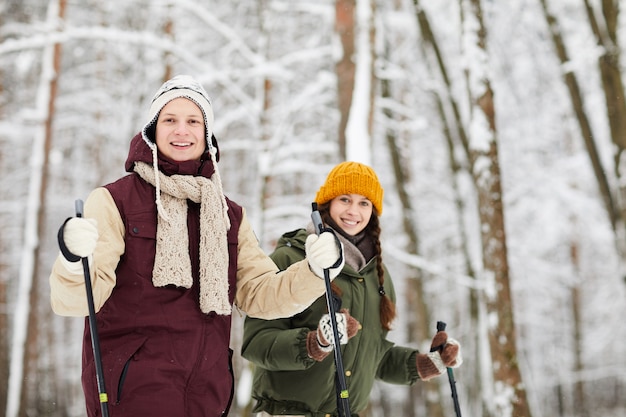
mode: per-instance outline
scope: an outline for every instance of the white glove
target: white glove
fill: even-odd
[[[82,259],[76,262],[72,262],[66,259],[63,254],[59,254],[59,259],[62,266],[71,274],[84,276],[84,270],[83,266]],[[89,264],[90,271],[92,270],[93,256],[89,255],[87,259]]]
[[[335,237],[331,232],[325,232],[319,235],[311,234],[306,238],[305,246],[306,256],[311,270],[320,278],[324,278],[324,269],[328,269],[330,280],[334,279],[341,271],[344,265],[344,259],[341,255],[343,249],[340,241],[338,246]],[[337,267],[331,268],[339,259],[341,256],[341,263]]]
[[[63,240],[68,250],[73,254],[81,257],[82,258],[87,257],[92,254],[96,246],[99,236],[97,226],[97,221],[94,219],[89,219],[78,217],[74,217],[65,224],[63,232]]]

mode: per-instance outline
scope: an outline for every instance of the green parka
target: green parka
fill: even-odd
[[[316,329],[322,315],[327,312],[326,298],[322,296],[303,312],[287,319],[269,320],[246,318],[244,326],[244,337],[241,355],[255,365],[252,397],[257,401],[254,412],[264,411],[273,415],[336,416],[335,366],[333,353],[319,363],[307,356],[306,337],[309,331]],[[418,378],[415,362],[417,350],[398,346],[386,339],[387,332],[381,327],[379,309],[380,299],[376,269],[376,257],[358,272],[346,264],[334,282],[342,291],[342,308],[347,308],[350,314],[360,322],[362,327],[346,345],[342,345],[342,360],[344,367],[351,411],[355,415],[367,407],[371,389],[376,378],[394,384],[413,384]],[[279,240],[276,249],[271,256],[281,271],[306,256],[304,246],[307,233],[305,228],[284,234]],[[391,280],[385,268],[385,292],[395,303],[395,292]]]

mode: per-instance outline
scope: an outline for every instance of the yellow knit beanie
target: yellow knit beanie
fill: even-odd
[[[372,203],[376,210],[378,215],[382,215],[383,190],[374,170],[368,166],[360,163],[347,161],[336,165],[329,173],[326,180],[317,193],[315,200],[317,204],[323,204],[331,200],[340,195],[347,194],[359,194],[368,198]]]

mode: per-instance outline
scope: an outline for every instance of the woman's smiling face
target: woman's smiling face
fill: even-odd
[[[366,227],[369,222],[373,212],[373,206],[370,200],[364,196],[359,194],[344,194],[336,197],[330,202],[329,213],[334,222],[346,233],[352,236],[357,235]]]
[[[156,145],[161,154],[168,158],[179,162],[193,160],[199,160],[206,148],[204,116],[200,108],[192,101],[186,98],[181,97],[172,100],[163,107],[159,114],[156,124]]]

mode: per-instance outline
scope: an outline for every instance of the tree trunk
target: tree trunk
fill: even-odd
[[[0,340],[0,410],[7,410],[7,399],[9,375],[9,341],[8,337],[2,337]],[[0,310],[0,332],[4,335],[9,335],[8,316],[7,282],[3,279],[0,279],[0,306],[3,306]],[[5,276],[5,266],[0,263],[0,276]],[[0,250],[4,250],[3,241],[0,239]],[[0,154],[0,162],[2,158]]]
[[[480,0],[461,0],[461,9],[463,26],[478,29],[464,33],[467,58],[476,62],[466,70],[467,81],[470,103],[470,119],[469,124],[473,126],[469,144],[471,170],[478,193],[479,216],[482,250],[483,273],[487,282],[486,300],[487,314],[493,318],[489,324],[488,332],[493,366],[493,374],[495,385],[495,397],[500,399],[494,406],[494,414],[498,416],[529,417],[530,411],[519,367],[516,345],[516,334],[509,277],[503,204],[503,193],[500,173],[493,93],[488,75],[488,53],[486,45],[486,29],[484,25]]]
[[[458,180],[467,168],[470,162],[456,160],[461,154],[469,155],[469,142],[460,113],[458,104],[452,92],[452,87],[448,74],[448,69],[440,50],[438,42],[432,30],[428,17],[419,0],[414,0],[416,18],[422,38],[421,46],[425,57],[425,63],[429,70],[434,76],[438,76],[442,88],[435,89],[435,99],[447,144],[452,181],[455,196],[459,228],[461,234],[462,250],[465,261],[465,272],[467,276],[476,278],[476,273],[470,259],[470,234],[464,221],[466,206]],[[487,335],[480,323],[482,319],[480,312],[484,310],[484,304],[479,291],[475,288],[471,288],[469,295],[470,317],[471,329],[469,333],[474,335],[474,340],[465,351],[464,355],[472,354],[472,364],[464,365],[466,375],[473,371],[472,377],[473,383],[467,384],[467,394],[469,398],[482,398],[482,401],[472,401],[468,404],[473,407],[471,414],[477,416],[483,415],[483,411],[487,411],[485,391],[490,379],[480,373],[484,369],[480,346],[487,346]],[[463,152],[455,152],[456,146],[462,146]]]
[[[7,336],[0,338],[0,410],[6,410],[7,406],[8,380],[9,378],[9,341]],[[0,334],[9,335],[8,304],[8,299],[7,295],[8,283],[5,278],[0,278]],[[8,253],[7,248],[8,240],[5,233],[0,239],[0,253]],[[4,277],[8,276],[8,269],[4,263],[0,261],[0,277]],[[4,91],[3,87],[5,80],[3,72],[0,70],[0,96],[4,96]],[[4,101],[0,103],[0,119],[4,119]],[[3,160],[6,156],[0,147],[0,166],[3,166]],[[5,226],[2,221],[0,228],[5,231]],[[0,44],[4,40],[0,35]],[[4,18],[4,15],[0,15],[0,19]],[[0,26],[4,23],[2,20]]]
[[[387,130],[386,139],[391,158],[396,187],[401,204],[403,229],[408,239],[405,251],[416,255],[420,254],[418,230],[415,218],[415,211],[411,203],[411,198],[405,186],[411,182],[407,160],[401,156],[400,150],[407,148],[398,143],[399,138],[392,130]],[[407,267],[410,277],[406,281],[406,305],[410,308],[408,312],[406,333],[408,334],[407,341],[413,345],[418,345],[427,340],[436,332],[436,327],[431,326],[431,319],[422,284],[425,278],[423,271],[413,267]],[[412,387],[403,415],[407,417],[414,416],[418,405],[416,401],[424,401],[427,410],[426,415],[434,417],[443,417],[440,388],[440,384],[424,384],[419,382]],[[390,98],[390,80],[382,80],[382,98]],[[387,108],[383,111],[388,119],[393,120],[395,115]]]
[[[335,29],[340,39],[343,53],[340,59],[336,64],[338,99],[338,107],[340,114],[340,119],[338,131],[338,141],[341,160],[345,160],[346,156],[346,129],[349,119],[355,80],[355,64],[353,60],[353,56],[355,52],[355,18],[356,0],[336,0],[336,18]]]
[[[582,330],[583,326],[582,319],[581,290],[579,282],[582,281],[580,265],[579,243],[574,235],[570,244],[570,259],[572,264],[572,268],[575,273],[575,281],[570,291],[571,297],[571,307],[573,331],[572,338],[573,345],[574,365],[573,374],[579,374],[584,370],[583,355],[583,339]],[[577,378],[574,384],[573,407],[575,415],[582,417],[587,417],[584,380]],[[572,227],[575,228],[576,224],[575,217],[572,221]]]
[[[584,0],[588,18],[592,31],[596,38],[597,43],[604,53],[599,57],[598,62],[607,111],[611,139],[615,146],[614,157],[614,173],[618,180],[615,195],[617,230],[617,246],[622,259],[626,259],[626,203],[626,181],[621,180],[622,175],[626,175],[626,124],[626,101],[624,84],[620,70],[620,50],[619,39],[617,35],[617,25],[619,13],[619,2],[615,0],[602,0],[603,20],[602,30],[588,0]]]
[[[584,0],[585,7],[591,28],[598,44],[602,49],[604,53],[600,56],[598,61],[607,109],[611,138],[616,147],[616,173],[620,177],[620,168],[626,168],[617,165],[621,154],[626,148],[626,100],[624,86],[620,69],[620,50],[619,39],[617,34],[619,10],[619,2],[615,0],[602,0],[603,19],[603,26],[599,25],[588,0]]]
[[[47,115],[33,143],[32,162],[32,173],[26,210],[26,226],[20,273],[20,287],[16,304],[13,340],[11,354],[11,361],[7,417],[19,416],[25,417],[31,414],[35,402],[30,396],[36,392],[38,347],[37,339],[39,323],[38,311],[37,307],[39,303],[38,285],[34,284],[38,275],[38,263],[40,231],[44,230],[43,224],[45,217],[45,192],[47,184],[47,174],[48,160],[51,144],[52,123],[54,116],[55,101],[61,60],[61,45],[57,43],[46,47],[42,64],[43,68],[39,90],[38,107],[42,108],[42,113]],[[62,22],[65,12],[66,0],[52,0],[48,10],[48,22]]]
[[[569,71],[564,73],[564,79],[569,92],[572,104],[591,163],[610,222],[614,230],[616,230],[619,216],[616,209],[604,168],[603,168],[590,123],[584,108],[584,101],[576,76],[573,72]],[[540,0],[543,12],[550,31],[556,52],[561,64],[566,65],[570,59],[556,18],[548,9],[548,0]]]

